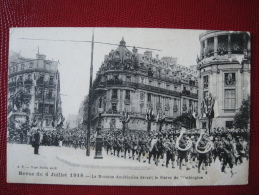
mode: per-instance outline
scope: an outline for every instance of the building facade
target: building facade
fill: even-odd
[[[17,54],[10,55],[8,79],[8,115],[9,119],[12,115],[16,122],[21,123],[25,121],[20,119],[22,115],[24,119],[26,118],[31,123],[35,123],[36,126],[46,129],[51,129],[56,126],[62,115],[61,103],[60,88],[60,75],[58,69],[58,62],[47,60],[45,55],[37,53],[35,59],[24,58]]]
[[[222,127],[227,128],[232,128],[234,116],[239,109],[244,99],[248,99],[250,95],[250,36],[247,32],[217,31],[208,31],[201,33],[199,38],[201,46],[200,55],[197,60],[198,66],[197,70],[199,75],[198,79],[199,93],[199,117],[197,121],[197,126],[200,128],[208,128],[208,110],[208,102],[212,99],[213,101],[211,102],[213,110],[212,117],[212,128]]]
[[[172,128],[172,123],[175,118],[185,113],[194,114],[198,108],[198,92],[197,65],[189,68],[184,66],[178,65],[177,58],[153,56],[151,51],[147,51],[142,54],[138,53],[137,48],[133,47],[132,51],[126,47],[126,42],[122,39],[117,49],[112,51],[106,55],[93,83],[91,100],[91,125],[94,130],[100,121],[102,130],[107,131],[117,129],[121,130],[125,121],[127,131],[149,131],[158,130],[161,126],[163,130]],[[124,119],[128,117],[129,115],[129,120]]]

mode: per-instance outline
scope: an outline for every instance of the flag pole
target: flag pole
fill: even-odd
[[[91,91],[92,85],[93,69],[93,59],[94,43],[94,27],[92,33],[91,51],[91,58],[90,75],[89,89],[88,102],[88,115],[87,132],[87,139],[86,156],[90,156],[90,134],[91,130],[90,132],[91,124],[91,95],[92,97]]]

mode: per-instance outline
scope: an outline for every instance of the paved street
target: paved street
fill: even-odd
[[[176,165],[175,169],[163,167],[164,160],[161,158],[159,166],[154,165],[154,162],[148,164],[146,157],[142,159],[147,162],[139,162],[136,160],[120,158],[116,156],[107,155],[103,151],[103,159],[94,159],[94,150],[91,151],[91,156],[87,157],[85,154],[86,150],[63,147],[41,146],[39,150],[40,155],[33,155],[33,149],[30,145],[8,144],[7,153],[8,151],[8,169],[7,169],[9,178],[12,177],[12,179],[19,183],[31,182],[32,183],[49,183],[53,182],[61,184],[69,183],[73,180],[75,185],[79,184],[98,185],[138,185],[139,180],[145,180],[147,185],[155,185],[159,182],[161,182],[165,185],[198,185],[201,179],[204,185],[208,184],[219,185],[231,184],[235,182],[241,183],[240,178],[245,178],[246,170],[248,166],[248,161],[245,161],[242,165],[238,165],[234,170],[236,172],[232,179],[229,173],[229,169],[227,169],[227,174],[220,172],[220,163],[218,160],[208,168],[208,174],[206,175],[203,170],[201,174],[197,173],[197,168],[186,171],[185,166],[181,171]],[[19,159],[15,161],[12,159]]]

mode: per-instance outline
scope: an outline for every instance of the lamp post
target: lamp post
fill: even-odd
[[[101,113],[103,112],[103,108],[98,108],[98,123],[96,131],[97,131],[96,140],[95,150],[95,154],[94,159],[103,159],[102,152],[102,148],[103,142],[101,132]]]
[[[92,97],[91,91],[92,85],[93,69],[93,59],[94,43],[94,28],[92,34],[91,51],[91,58],[90,75],[89,90],[88,107],[88,115],[87,132],[87,138],[86,145],[87,143],[86,150],[86,156],[90,156],[90,136],[91,120],[91,101],[92,103],[91,95]]]

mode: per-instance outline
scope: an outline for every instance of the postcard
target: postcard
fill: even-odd
[[[81,185],[144,186],[189,186],[212,185],[248,185],[250,132],[250,62],[251,52],[250,33],[241,31],[195,30],[137,28],[10,28],[10,36],[8,70],[7,129],[7,182],[14,183]]]

